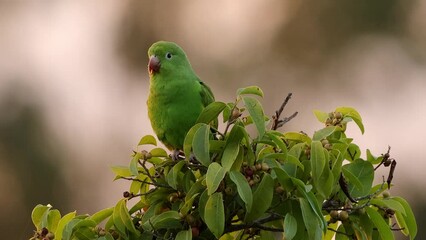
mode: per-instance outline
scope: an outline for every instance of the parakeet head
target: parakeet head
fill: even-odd
[[[177,45],[176,43],[163,41],[160,41],[155,43],[149,48],[148,53],[149,61],[148,66],[148,70],[151,76],[157,75],[159,74],[164,76],[167,75],[182,71],[187,71],[188,69],[192,69],[185,53],[182,48]]]

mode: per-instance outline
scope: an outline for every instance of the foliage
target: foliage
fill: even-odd
[[[314,133],[312,137],[302,132],[281,132],[276,130],[291,118],[278,119],[288,99],[272,118],[266,117],[258,98],[264,95],[258,87],[247,87],[237,91],[236,101],[232,103],[214,102],[203,111],[197,122],[186,136],[183,150],[186,157],[176,161],[169,157],[165,150],[158,147],[155,138],[149,135],[142,138],[139,144],[144,150],[135,151],[128,166],[117,166],[112,168],[117,178],[130,181],[129,188],[115,206],[100,211],[92,215],[76,215],[75,211],[63,216],[50,206],[37,205],[31,215],[36,229],[33,239],[100,239],[104,240],[121,239],[266,239],[280,238],[295,239],[394,239],[393,231],[400,231],[411,239],[416,236],[417,227],[413,213],[408,203],[402,197],[390,196],[389,191],[396,161],[390,158],[389,152],[375,158],[368,149],[366,159],[361,158],[360,148],[345,133],[347,124],[353,120],[363,133],[364,128],[360,114],[354,108],[340,107],[330,113],[315,111],[315,115],[325,126]],[[374,173],[378,166],[391,166],[387,182],[373,186]],[[225,124],[223,133],[208,125],[221,115]],[[256,131],[254,138],[247,130],[248,125],[253,125]],[[149,152],[149,144],[154,146]],[[269,131],[267,125],[273,125]]]

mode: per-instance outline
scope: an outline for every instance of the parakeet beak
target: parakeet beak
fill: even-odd
[[[148,67],[149,73],[151,74],[158,73],[160,69],[161,64],[159,58],[154,55],[152,55],[149,60]]]

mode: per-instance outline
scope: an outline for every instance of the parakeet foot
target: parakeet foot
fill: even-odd
[[[176,149],[170,154],[170,157],[173,159],[171,160],[177,161],[185,159],[184,153],[180,150]]]

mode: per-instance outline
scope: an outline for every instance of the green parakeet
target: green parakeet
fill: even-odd
[[[147,101],[148,109],[148,115],[150,119],[152,127],[158,138],[168,149],[177,151],[183,149],[184,138],[189,130],[196,122],[201,112],[206,106],[214,101],[212,90],[200,80],[193,70],[183,49],[173,42],[160,41],[155,43],[149,48],[148,53],[149,59],[148,68],[150,79],[150,85],[149,96]]]

